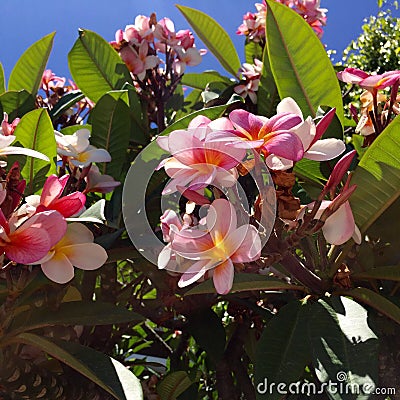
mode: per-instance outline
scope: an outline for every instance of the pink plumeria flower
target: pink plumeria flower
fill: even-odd
[[[142,42],[143,39],[149,42],[153,41],[153,30],[150,26],[150,18],[146,16],[142,15],[138,15],[135,19],[135,25],[127,25],[124,32],[122,36],[125,41],[131,44],[137,45]]]
[[[128,45],[121,48],[120,52],[120,56],[127,66],[129,70],[132,74],[137,76],[139,80],[145,79],[146,71],[155,68],[161,61],[157,56],[153,55],[148,55],[148,43],[144,40],[139,46],[138,52],[132,46]]]
[[[195,190],[203,188],[211,184],[218,185],[225,187],[230,187],[235,184],[238,176],[235,168],[243,159],[245,155],[245,149],[237,149],[232,147],[228,147],[222,142],[207,139],[213,130],[223,126],[232,126],[226,119],[222,119],[214,123],[209,122],[203,116],[194,120],[187,130],[178,130],[171,132],[168,137],[159,137],[157,140],[158,145],[165,150],[171,153],[173,156],[165,160],[160,164],[159,168],[164,167],[165,171],[172,179],[164,189],[163,194],[173,193],[178,190],[177,186],[185,187],[188,185],[189,189]]]
[[[56,211],[47,211],[36,214],[29,218],[24,220],[22,224],[15,223],[7,221],[1,209],[0,210],[0,251],[7,256],[8,260],[23,264],[30,264],[35,262],[45,256],[51,248],[64,236],[67,226],[66,222],[62,215]]]
[[[175,27],[173,21],[170,19],[165,17],[159,21],[156,25],[154,29],[154,37],[163,43],[168,45],[168,46],[172,47],[176,46],[179,42],[180,38],[177,38],[177,35],[175,31]]]
[[[14,132],[16,127],[20,121],[20,118],[16,118],[12,121],[11,125],[8,121],[8,115],[5,111],[3,114],[3,120],[1,124],[0,130],[0,134],[7,136],[13,135]]]
[[[46,69],[43,74],[41,82],[41,88],[47,93],[49,93],[50,89],[54,91],[59,88],[63,88],[66,81],[66,79],[65,78],[56,76],[50,69]]]
[[[227,147],[242,148],[246,149],[253,148],[266,156],[272,154],[294,161],[299,161],[303,156],[304,152],[302,143],[297,134],[291,130],[302,122],[301,118],[298,115],[290,113],[281,113],[271,118],[255,115],[244,110],[234,110],[229,114],[229,118],[235,129],[235,132],[218,133],[213,133],[210,137],[214,140],[219,140],[226,143]]]
[[[326,220],[322,228],[322,232],[326,241],[331,244],[336,245],[340,245],[346,242],[351,238],[358,244],[360,244],[362,240],[361,232],[355,223],[354,217],[351,208],[350,203],[346,201],[331,215]],[[317,219],[321,216],[324,211],[333,201],[323,200],[321,205],[315,217]],[[312,202],[307,208],[312,209],[313,204]]]
[[[41,268],[44,274],[51,280],[57,283],[63,284],[69,282],[74,276],[74,267],[86,270],[95,270],[102,266],[107,260],[108,256],[103,247],[93,242],[94,237],[91,231],[81,223],[73,223],[68,225],[65,235],[54,245],[48,251],[45,256],[35,262],[35,264],[41,264]]]
[[[175,50],[179,58],[175,60],[173,66],[175,72],[179,75],[183,74],[186,70],[186,66],[195,66],[201,63],[202,57],[200,53],[196,48],[193,47],[186,50],[185,51],[182,47],[178,48],[176,46]]]
[[[379,75],[371,75],[359,69],[353,68],[345,68],[344,70],[337,73],[338,79],[344,82],[348,83],[357,84],[362,88],[371,92],[375,92],[380,89],[384,89],[385,88],[393,85],[396,81],[400,79],[400,71],[389,71]]]
[[[184,272],[178,284],[181,287],[185,287],[200,279],[211,269],[215,288],[219,294],[226,294],[231,290],[234,276],[234,263],[242,263],[254,261],[260,257],[261,249],[261,241],[257,230],[253,225],[247,224],[238,227],[235,207],[225,199],[217,199],[210,205],[206,219],[205,231],[198,229],[185,229],[174,233],[171,244],[172,250],[179,256],[186,260],[192,260],[191,264]]]
[[[73,166],[82,168],[87,166],[93,162],[111,162],[111,155],[104,149],[98,149],[90,145],[89,141],[90,135],[90,131],[86,129],[80,129],[72,135],[64,135],[59,132],[55,131],[57,146],[57,151],[60,156],[68,157],[69,161]]]
[[[87,185],[83,193],[93,192],[102,193],[109,193],[113,191],[117,187],[122,183],[115,180],[112,176],[100,173],[99,168],[95,165],[91,165],[90,169],[85,179]]]
[[[253,103],[253,104],[257,104],[257,95],[256,93],[258,90],[261,74],[262,67],[263,65],[261,61],[255,58],[254,63],[255,64],[243,63],[241,68],[238,73],[239,79],[241,76],[244,81],[242,84],[235,86],[234,91],[238,94],[245,98],[248,96]]]
[[[62,197],[62,195],[69,178],[69,175],[65,175],[61,178],[59,178],[55,175],[50,175],[47,179],[43,187],[41,195],[33,195],[26,197],[26,203],[31,207],[35,208],[37,212],[48,210],[56,210],[66,218],[74,215],[81,211],[84,208],[86,200],[86,196],[79,192],[75,192]]]
[[[178,39],[178,45],[182,47],[183,47],[184,50],[188,50],[190,48],[194,47],[194,43],[195,39],[191,31],[187,30],[179,30],[176,34],[176,39]]]
[[[337,157],[345,151],[345,145],[343,141],[335,138],[321,139],[322,135],[326,130],[333,118],[335,113],[335,109],[333,109],[325,115],[316,126],[312,118],[303,119],[303,115],[300,108],[292,98],[289,97],[282,100],[277,107],[278,115],[289,113],[297,115],[302,119],[300,124],[291,129],[300,139],[302,143],[304,151],[303,157],[309,159],[317,161],[323,161],[330,160]],[[267,164],[271,169],[280,170],[285,170],[293,167],[293,160],[283,158],[272,155],[267,158]]]

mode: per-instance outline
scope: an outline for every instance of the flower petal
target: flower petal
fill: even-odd
[[[327,139],[322,139],[317,141],[313,144],[309,150],[304,153],[304,157],[313,160],[317,161],[321,161],[330,160],[337,157],[345,151],[346,147],[343,141],[338,139],[331,138]]]
[[[51,280],[57,283],[62,284],[66,283],[73,279],[74,275],[74,269],[72,265],[68,259],[64,254],[61,253],[56,255],[48,261],[41,264],[41,268],[44,274]]]
[[[69,260],[73,266],[85,270],[94,270],[102,266],[106,262],[108,257],[107,253],[101,245],[94,243],[85,243],[83,244],[76,244],[69,246],[64,247],[60,249],[63,253]]]
[[[217,266],[213,271],[213,279],[214,285],[218,294],[222,294],[223,295],[228,293],[231,289],[233,284],[234,274],[234,267],[232,261],[229,259]]]
[[[328,217],[323,226],[322,229],[323,234],[327,242],[335,245],[339,245],[344,243],[350,239],[353,235],[355,231],[355,224],[354,219],[349,202],[345,202],[335,213]]]

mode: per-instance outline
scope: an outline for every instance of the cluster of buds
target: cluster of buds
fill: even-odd
[[[326,24],[327,17],[326,16],[327,9],[320,8],[320,0],[276,0],[276,1],[289,7],[302,16],[305,21],[310,25],[319,38],[321,38],[323,34],[323,28]],[[263,2],[254,4],[257,10],[256,14],[248,12],[243,16],[243,23],[238,27],[237,34],[244,35],[251,41],[265,43],[266,5],[265,0]]]
[[[337,73],[338,79],[346,83],[356,84],[364,90],[360,97],[361,105],[360,116],[356,108],[352,103],[350,106],[350,111],[354,120],[357,124],[355,131],[365,137],[364,142],[364,146],[370,145],[373,141],[391,121],[395,115],[400,114],[400,108],[398,91],[400,80],[400,71],[391,71],[376,75],[371,75],[364,71],[353,68],[347,68],[342,71]],[[390,87],[390,93],[381,92]]]
[[[234,89],[235,92],[240,95],[244,98],[248,97],[253,104],[257,104],[257,93],[260,81],[263,64],[260,60],[254,58],[254,64],[247,63],[243,63],[241,68],[238,73],[238,77],[241,81]]]
[[[310,117],[304,118],[299,107],[293,99],[285,98],[277,105],[277,114],[270,118],[253,114],[244,110],[232,110],[227,118],[219,118],[213,121],[203,116],[198,116],[190,122],[188,129],[172,131],[170,135],[157,138],[158,145],[172,155],[159,164],[171,179],[163,190],[163,195],[180,192],[192,206],[181,218],[175,211],[167,210],[161,218],[161,224],[164,240],[167,244],[161,252],[158,261],[158,267],[181,274],[178,286],[184,287],[197,280],[212,276],[217,293],[228,293],[232,285],[234,269],[245,269],[244,264],[256,262],[260,258],[262,245],[258,228],[264,225],[260,205],[268,201],[260,193],[248,212],[232,197],[232,193],[238,193],[239,177],[245,177],[252,169],[255,176],[263,176],[262,168],[268,168],[274,179],[278,204],[278,216],[282,219],[289,218],[288,227],[301,230],[308,229],[306,235],[321,229],[327,241],[333,244],[341,244],[354,236],[358,242],[360,236],[352,215],[348,199],[355,189],[348,180],[336,196],[336,190],[347,171],[354,153],[345,157],[336,165],[326,186],[317,201],[302,210],[299,202],[295,201],[291,192],[295,179],[291,179],[292,167],[303,158],[319,161],[330,160],[345,152],[343,140],[321,138],[333,119],[336,109],[329,111],[317,123]],[[286,215],[280,215],[280,200],[296,205],[296,209],[289,212],[282,207]],[[196,208],[208,212],[204,215],[190,215]],[[249,153],[255,155],[250,161]],[[324,199],[330,194],[331,200]],[[307,215],[306,209],[313,210]],[[247,223],[242,223],[247,216]]]
[[[86,193],[93,191],[104,193],[111,191],[120,184],[110,177],[101,175],[97,167],[91,162],[106,162],[111,160],[109,153],[103,149],[97,149],[89,144],[89,131],[82,129],[72,135],[64,136],[55,130],[58,155],[62,161],[58,176],[53,174],[47,178],[40,195],[24,196],[26,181],[22,178],[17,161],[7,172],[7,162],[2,161],[0,172],[2,183],[0,187],[0,253],[3,265],[0,269],[5,270],[16,264],[29,265],[40,265],[43,272],[48,278],[57,283],[66,283],[74,277],[74,266],[86,270],[97,269],[107,261],[107,253],[100,245],[93,243],[94,237],[91,231],[81,222],[68,223],[68,218],[77,216],[84,211],[86,200]],[[13,134],[19,121],[8,122],[8,115],[4,116],[0,136],[0,156],[19,154],[50,161],[46,156],[34,150],[9,146],[16,138]]]
[[[176,32],[173,21],[165,17],[158,21],[154,13],[149,17],[140,15],[135,18],[135,24],[126,26],[124,30],[120,29],[115,33],[116,40],[111,43],[127,66],[133,78],[136,88],[141,96],[150,103],[156,102],[155,108],[159,108],[171,97],[181,78],[187,66],[197,66],[201,61],[205,50],[199,50],[195,47],[193,34],[188,30],[180,30]],[[154,118],[154,122],[161,124],[160,118]]]
[[[40,88],[43,93],[37,96],[37,102],[39,107],[43,107],[52,110],[64,95],[75,92],[79,90],[75,82],[68,80],[68,85],[66,78],[57,76],[52,70],[48,69],[43,72]],[[63,113],[55,122],[55,126],[59,129],[69,126],[79,124],[83,122],[91,110],[94,106],[94,103],[87,97],[83,97],[66,112]]]

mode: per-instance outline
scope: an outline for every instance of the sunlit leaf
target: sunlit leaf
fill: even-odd
[[[220,73],[216,71],[205,71],[201,73],[185,73],[182,78],[181,83],[183,85],[189,86],[193,88],[202,89],[206,87],[208,83],[213,82],[221,82],[226,84],[227,86],[232,84],[232,81],[228,78],[224,76],[220,75]]]
[[[268,54],[273,75],[281,98],[292,97],[299,105],[305,116],[310,115],[315,117],[318,107],[322,105],[336,108],[339,119],[343,126],[343,107],[341,93],[335,71],[323,45],[311,28],[302,17],[288,7],[271,0],[267,0],[267,13],[266,30]]]
[[[55,120],[72,107],[79,101],[84,98],[84,97],[83,93],[79,90],[75,90],[67,93],[59,99],[59,100],[54,107],[50,110],[49,114],[52,119]]]
[[[9,115],[9,122],[13,121],[17,117],[21,118],[25,114],[35,108],[35,100],[33,96],[25,90],[19,91],[8,91],[0,95],[0,101],[3,111]]]
[[[184,392],[194,383],[186,371],[176,371],[168,374],[161,380],[157,387],[157,392],[160,396],[161,400],[174,400]]]
[[[184,16],[198,36],[221,64],[225,70],[235,76],[241,66],[240,59],[229,35],[215,20],[203,12],[185,6],[177,5],[177,7]]]
[[[396,117],[382,133],[378,137],[367,150],[355,170],[351,180],[351,184],[356,184],[357,188],[350,199],[352,210],[357,224],[364,233],[390,205],[393,204],[400,195],[400,117]]]
[[[41,81],[53,44],[55,33],[54,32],[44,37],[35,43],[26,50],[19,59],[11,72],[8,85],[8,89],[14,91],[25,90],[34,95],[36,94],[40,86]]]
[[[15,130],[16,141],[23,147],[37,151],[47,156],[51,162],[44,161],[37,158],[30,157],[26,157],[26,161],[21,170],[22,175],[27,181],[27,186],[25,194],[32,194],[42,189],[47,176],[56,172],[56,144],[53,126],[46,109],[38,109],[30,112],[22,117]]]
[[[370,396],[359,389],[367,386],[372,387],[376,386],[378,375],[378,338],[368,324],[368,313],[360,304],[346,297],[339,297],[335,296],[330,299],[321,299],[312,305],[308,325],[316,376],[321,383],[325,383],[325,390],[331,399],[338,400],[367,400]],[[349,388],[345,391],[338,391],[335,385],[329,387],[328,382],[335,382]]]
[[[108,92],[100,99],[92,111],[91,116],[92,129],[91,138],[91,143],[95,146],[107,150],[111,156],[111,162],[103,163],[99,165],[100,170],[102,174],[107,174],[113,176],[117,181],[120,177],[126,158],[126,152],[129,144],[129,140],[131,129],[130,123],[129,108],[127,104],[127,98],[128,94],[126,90]],[[122,97],[126,97],[125,101]]]
[[[104,94],[110,91],[121,89],[126,82],[132,83],[132,79],[126,66],[117,53],[103,38],[94,32],[87,30],[80,29],[78,38],[68,55],[69,67],[73,78],[78,87],[88,97],[96,103]]]
[[[55,358],[66,364],[98,385],[109,393],[117,400],[142,400],[143,396],[140,381],[128,370],[120,363],[112,358],[88,347],[83,346],[77,343],[45,338],[31,333],[22,333],[16,337],[15,341],[37,347]]]
[[[6,87],[4,71],[2,63],[0,63],[0,94],[4,93],[6,89]]]

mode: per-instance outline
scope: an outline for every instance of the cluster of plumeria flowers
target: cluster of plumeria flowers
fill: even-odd
[[[90,131],[81,128],[72,135],[64,135],[56,131],[57,152],[61,163],[59,176],[51,175],[46,179],[40,195],[32,195],[24,197],[26,182],[21,176],[19,166],[17,162],[6,171],[7,163],[3,160],[0,169],[2,183],[0,187],[0,245],[3,270],[15,264],[30,265],[40,265],[43,272],[50,280],[61,284],[69,282],[74,276],[74,267],[86,270],[97,269],[105,263],[108,257],[104,248],[94,242],[94,235],[82,222],[77,222],[77,217],[85,210],[86,193],[93,192],[108,193],[120,184],[108,175],[101,175],[97,166],[92,162],[107,162],[112,159],[106,150],[95,148],[89,144]],[[9,121],[5,113],[1,126],[0,139],[0,156],[24,155],[50,161],[45,155],[30,149],[10,146],[16,138],[13,134],[18,127],[19,120]]]
[[[186,66],[194,66],[199,64],[202,59],[203,50],[199,50],[195,47],[193,34],[188,30],[180,30],[176,32],[173,21],[166,17],[157,21],[154,13],[149,17],[139,14],[135,19],[135,23],[125,27],[125,31],[121,29],[116,32],[116,40],[110,43],[117,50],[137,83],[144,83],[148,71],[155,70],[159,74],[163,73],[168,79],[173,80],[173,76],[180,76],[185,72]],[[164,55],[165,59],[165,69],[159,67],[163,62],[159,57],[160,53]],[[147,78],[151,79],[151,73],[149,73]]]
[[[319,38],[321,38],[323,34],[323,28],[326,24],[327,17],[326,16],[327,9],[321,8],[320,5],[320,0],[276,0],[276,1],[289,7],[304,18],[304,19],[312,28]],[[256,3],[255,6],[258,11],[254,13],[248,12],[243,16],[243,23],[238,27],[237,34],[246,36],[250,41],[261,42],[265,41],[266,4],[264,0],[262,3]]]
[[[46,69],[42,76],[40,87],[40,94],[37,98],[37,102],[40,107],[47,108],[49,111],[53,109],[62,97],[67,94],[79,91],[79,89],[73,80],[68,80],[64,77],[57,76],[52,70]],[[58,126],[64,127],[72,125],[76,125],[82,123],[87,117],[94,105],[94,103],[89,98],[82,96],[82,98],[73,105],[67,112],[63,113],[55,123]]]
[[[391,121],[392,117],[400,113],[400,108],[398,92],[400,79],[400,71],[389,71],[382,74],[370,74],[357,68],[345,68],[344,70],[337,73],[338,79],[344,82],[357,85],[364,90],[360,97],[361,104],[360,115],[354,105],[350,104],[350,111],[354,120],[357,124],[355,132],[365,136],[364,145],[367,146],[374,140]],[[384,92],[390,87],[390,93]]]
[[[321,139],[334,116],[336,109],[329,110],[317,123],[310,117],[304,118],[299,107],[292,98],[284,98],[277,107],[277,114],[269,119],[241,109],[231,111],[228,117],[219,118],[213,121],[204,116],[198,116],[193,119],[186,130],[175,130],[167,136],[157,137],[157,144],[172,155],[159,164],[171,179],[165,187],[163,194],[179,192],[189,200],[186,211],[182,217],[172,210],[167,210],[161,218],[163,238],[167,244],[159,255],[158,267],[182,273],[178,285],[184,287],[200,279],[212,276],[217,293],[226,294],[231,290],[235,267],[260,259],[262,248],[258,229],[253,222],[238,225],[240,211],[232,205],[224,190],[235,186],[240,175],[239,171],[248,151],[253,153],[256,160],[261,158],[270,171],[274,172],[291,170],[296,162],[304,158],[318,161],[333,160],[345,151],[345,144],[340,139]],[[310,211],[312,217],[320,221],[319,227],[330,244],[343,244],[352,237],[359,243],[362,237],[356,226],[348,200],[356,187],[347,180],[345,185],[337,192],[354,156],[353,152],[344,156],[336,165],[319,198],[314,202],[299,209],[295,221],[286,221],[288,227],[298,226]],[[201,218],[193,213],[196,204],[204,208],[208,213]],[[213,196],[207,195],[206,188],[212,188]],[[328,194],[331,200],[325,200]]]

